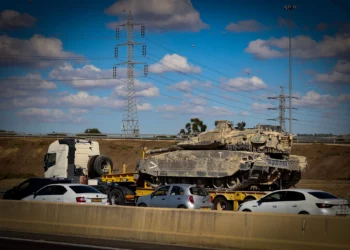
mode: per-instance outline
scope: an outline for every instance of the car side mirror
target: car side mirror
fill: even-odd
[[[151,198],[155,197],[154,196],[154,193],[151,193]]]
[[[259,204],[263,203],[263,201],[264,200],[260,199],[256,202]]]
[[[37,193],[35,192],[33,192],[33,197],[34,199],[37,195]]]

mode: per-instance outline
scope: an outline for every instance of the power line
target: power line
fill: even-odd
[[[174,70],[182,74],[190,77],[196,80],[202,81],[199,79],[194,77],[183,72],[178,70],[178,69],[171,67],[170,66],[163,63],[164,62],[159,62],[155,60],[148,57],[146,57],[150,60],[163,65],[164,66]],[[219,86],[217,86],[213,84],[212,86],[216,88],[222,89],[226,91],[232,92],[234,94],[251,99],[261,102],[271,104],[265,101],[247,96],[241,94],[236,92],[230,91],[229,89],[223,88]],[[214,82],[220,83],[221,82],[219,82],[210,78],[203,76],[201,77],[206,78]],[[222,83],[221,84],[230,88],[235,89],[233,86],[226,84]],[[170,64],[175,65],[179,68],[185,69],[184,68],[173,63],[166,61]],[[161,77],[165,78],[164,76]],[[302,113],[297,113],[300,114]],[[154,55],[153,57],[155,57]],[[245,104],[247,104],[246,102]],[[249,103],[248,105],[250,105]]]

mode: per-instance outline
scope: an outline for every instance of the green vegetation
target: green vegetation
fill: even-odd
[[[89,128],[85,130],[84,133],[87,134],[101,134],[101,133],[98,128]]]
[[[207,128],[207,124],[206,126],[199,118],[192,118],[189,123],[188,122],[185,126],[185,129],[181,129],[179,133],[179,135],[194,135],[203,132],[205,132]]]

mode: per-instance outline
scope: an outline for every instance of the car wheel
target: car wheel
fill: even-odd
[[[144,203],[141,203],[137,206],[140,207],[146,207],[148,206]]]
[[[252,211],[248,209],[244,209],[243,212],[252,212]]]
[[[183,205],[181,205],[177,208],[183,209],[187,209],[187,207]]]
[[[305,211],[301,211],[301,212],[298,213],[300,214],[309,215],[309,213]]]

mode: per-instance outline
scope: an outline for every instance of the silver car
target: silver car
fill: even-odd
[[[171,208],[194,209],[203,209],[210,210],[213,208],[212,199],[211,197],[205,188],[199,186],[188,184],[172,184],[170,185],[166,185],[159,188],[151,194],[149,195],[138,198],[136,205],[142,207],[154,207]]]

